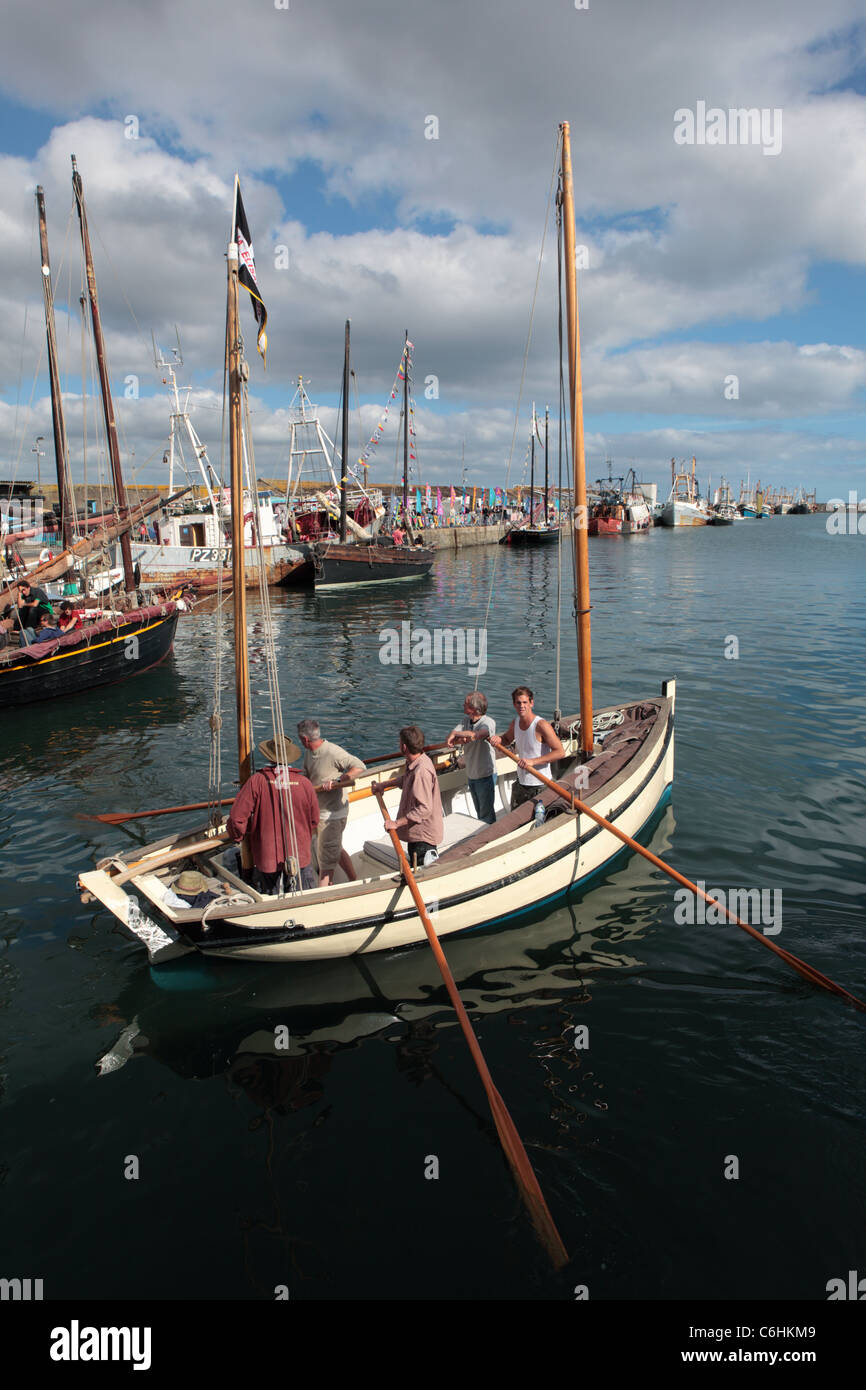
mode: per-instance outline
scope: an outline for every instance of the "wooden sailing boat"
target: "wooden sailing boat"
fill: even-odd
[[[176,603],[141,604],[138,599],[129,536],[132,517],[127,505],[103,339],[82,182],[73,156],[73,187],[78,211],[106,431],[119,516],[114,532],[120,538],[125,602],[121,611],[104,610],[82,627],[59,637],[0,650],[0,707],[8,708],[119,681],[147,670],[162,661],[170,652],[180,610]],[[36,190],[40,225],[41,259],[56,458],[61,502],[61,524],[66,550],[29,573],[27,578],[37,583],[67,575],[76,562],[95,552],[109,537],[106,529],[82,541],[72,542],[73,511],[66,436],[57,366],[54,313],[42,188]],[[8,603],[18,603],[17,585],[9,587],[0,598]]]
[[[259,893],[245,880],[243,863],[216,823],[108,858],[78,879],[86,901],[99,900],[144,944],[155,962],[190,951],[236,958],[281,962],[340,957],[405,947],[427,939],[409,883],[396,872],[396,856],[370,794],[370,784],[403,769],[398,758],[355,780],[344,839],[359,879],[278,897]],[[515,765],[503,751],[498,756],[497,820],[490,826],[476,819],[464,769],[437,755],[446,832],[437,862],[415,875],[425,899],[437,903],[436,933],[441,937],[519,917],[585,886],[620,852],[620,842],[552,791],[540,793],[547,820],[536,828],[532,802],[508,809]],[[557,766],[560,787],[578,787],[588,807],[605,815],[618,831],[634,836],[650,823],[669,796],[673,778],[675,681],[664,682],[661,694],[592,712],[588,543],[585,527],[576,529],[574,551],[580,712],[555,719],[567,758]],[[571,430],[578,515],[587,515],[569,126],[563,123],[560,132]],[[235,567],[236,694],[239,732],[238,763],[242,784],[250,774],[251,729],[241,555]],[[237,246],[229,250],[230,389],[233,499],[239,476],[241,377],[236,339]],[[216,891],[204,910],[181,907],[172,890],[181,870],[192,867],[203,871]],[[387,792],[388,811],[393,817],[400,791]]]
[[[350,322],[346,320],[345,339],[342,397],[342,421],[339,532],[339,541],[322,541],[312,545],[315,591],[422,578],[430,572],[435,555],[434,548],[412,544],[411,528],[405,544],[395,545],[391,539],[360,536],[350,543],[347,536],[348,430],[350,363]],[[409,340],[406,332],[403,359],[403,455],[402,517],[408,522],[409,400]]]
[[[530,484],[530,505],[528,522],[509,531],[507,537],[508,543],[520,547],[538,547],[558,544],[560,537],[560,526],[549,522],[549,483],[548,460],[549,434],[549,409],[545,409],[544,455],[544,483],[542,513],[540,517],[536,517],[535,494],[535,444],[538,433],[538,422],[533,404],[530,444],[531,461]]]

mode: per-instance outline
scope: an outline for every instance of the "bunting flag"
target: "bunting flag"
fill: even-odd
[[[442,501],[441,490],[438,486],[436,491],[437,507],[436,505],[437,514],[441,517],[443,514],[443,506]]]
[[[495,504],[494,494],[492,486],[489,489],[489,500],[488,505],[492,508]]]
[[[259,291],[254,260],[254,251],[240,190],[239,182],[236,177],[236,192],[235,225],[233,239],[237,241],[239,258],[238,282],[250,293],[252,306],[258,329],[257,338],[257,348],[266,366],[267,342],[267,311]]]
[[[431,497],[431,487],[427,483],[425,493],[425,499],[428,509],[431,505],[432,498]]]
[[[416,488],[415,495],[415,508],[418,513],[420,513],[422,509],[421,493],[419,488]]]

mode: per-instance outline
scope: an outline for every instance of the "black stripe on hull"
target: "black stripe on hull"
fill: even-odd
[[[37,662],[5,667],[0,670],[0,708],[10,708],[80,692],[103,685],[116,683],[142,673],[161,663],[171,651],[179,613],[175,612],[142,625],[138,622],[126,624],[110,632],[99,634],[92,643],[58,652]],[[126,643],[134,637],[138,644],[136,657],[126,655],[132,650]]]

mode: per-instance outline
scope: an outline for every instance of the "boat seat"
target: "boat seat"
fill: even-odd
[[[485,823],[472,816],[455,812],[444,816],[444,838],[438,847],[440,855],[446,850],[477,834],[485,827]],[[383,838],[366,840],[363,846],[363,854],[393,870],[397,870],[399,866],[397,854],[390,839],[390,835],[386,833]]]

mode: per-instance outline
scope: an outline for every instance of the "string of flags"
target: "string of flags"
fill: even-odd
[[[369,470],[368,460],[380,441],[387,424],[390,412],[391,404],[397,397],[402,383],[408,379],[411,392],[413,343],[407,339],[405,343],[392,388],[387,402],[368,443],[357,461],[357,466],[364,470]],[[411,462],[416,460],[415,407],[410,398],[408,413],[408,428],[409,442],[408,455]]]

